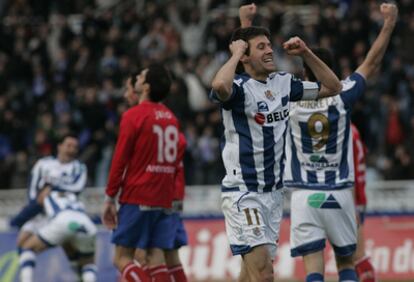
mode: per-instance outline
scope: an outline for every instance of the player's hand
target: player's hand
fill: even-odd
[[[303,55],[306,51],[310,50],[309,49],[303,40],[298,37],[293,37],[286,41],[287,42],[283,43],[283,47],[287,54],[296,56]]]
[[[241,23],[241,27],[244,28],[250,26],[256,14],[257,10],[257,6],[253,3],[250,4],[241,6],[239,9],[239,18]]]
[[[36,200],[38,204],[43,205],[43,203],[45,199],[50,193],[52,191],[52,187],[49,185],[45,185],[39,192],[37,197]]]
[[[117,211],[115,202],[111,201],[105,201],[104,204],[104,206],[102,214],[102,221],[105,226],[106,227],[111,230],[117,227]]]
[[[172,208],[174,212],[182,212],[183,210],[183,201],[181,200],[173,200],[172,204]]]
[[[238,56],[241,58],[245,53],[248,47],[248,43],[243,40],[239,39],[240,40],[233,41],[229,46],[229,48],[233,56]]]
[[[396,23],[398,15],[398,9],[396,5],[394,4],[387,3],[383,3],[380,7],[380,11],[384,18],[385,23],[386,22],[390,22],[394,24]]]

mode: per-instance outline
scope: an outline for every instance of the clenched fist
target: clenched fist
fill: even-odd
[[[283,47],[286,52],[290,55],[296,55],[296,56],[304,54],[305,51],[309,49],[308,48],[304,41],[298,37],[293,37],[286,41],[287,42],[283,43]]]
[[[398,14],[398,9],[396,5],[395,4],[383,3],[380,7],[380,11],[384,18],[385,23],[386,22],[390,22],[394,24],[397,20]]]

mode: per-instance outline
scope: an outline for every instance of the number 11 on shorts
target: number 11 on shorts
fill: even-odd
[[[249,225],[253,225],[253,220],[251,214],[251,210],[253,210],[254,218],[255,216],[256,225],[260,225],[260,221],[258,213],[258,210],[256,208],[250,209],[251,208],[247,208],[243,210],[245,214],[248,226]]]

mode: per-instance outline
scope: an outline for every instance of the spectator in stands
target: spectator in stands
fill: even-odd
[[[214,73],[227,58],[228,39],[237,22],[237,15],[231,1],[197,0],[192,4],[179,0],[177,4],[149,1],[127,1],[121,5],[99,9],[100,1],[56,1],[49,7],[42,7],[43,1],[20,0],[16,1],[7,1],[0,7],[3,23],[0,28],[0,134],[3,139],[2,144],[9,144],[10,165],[16,165],[16,153],[25,151],[30,166],[34,163],[39,154],[34,141],[42,124],[36,124],[37,117],[46,114],[52,115],[52,123],[43,139],[45,144],[51,143],[69,129],[81,133],[81,159],[91,165],[89,181],[90,186],[100,183],[102,178],[96,172],[101,162],[106,162],[103,150],[113,148],[120,114],[126,109],[121,96],[122,78],[136,70],[134,66],[145,67],[150,63],[146,53],[154,50],[140,50],[139,45],[145,37],[150,37],[154,29],[160,32],[164,47],[157,51],[154,59],[165,58],[173,70],[179,93],[187,93],[185,97],[169,102],[170,108],[177,111],[182,125],[190,124],[197,113],[216,116],[219,110],[205,103],[206,90]],[[309,1],[294,10],[312,11],[307,18],[296,12],[294,28],[287,29],[287,23],[291,18],[288,12],[293,1],[276,3],[264,0],[260,5],[264,16],[258,21],[264,21],[276,35],[271,40],[282,43],[293,32],[300,33],[316,45],[335,50],[340,73],[344,78],[357,66],[363,54],[381,24],[380,18],[370,2],[360,1],[323,6]],[[414,72],[412,66],[413,17],[414,5],[408,1],[401,1],[402,14],[381,74],[381,80],[368,85],[366,100],[363,107],[359,109],[356,123],[361,130],[362,137],[370,148],[369,158],[381,155],[391,159],[395,153],[395,144],[385,149],[385,134],[382,128],[388,118],[386,95],[391,95],[397,101],[404,129],[414,114]],[[84,110],[85,91],[92,85],[98,95],[92,104],[99,113],[90,120],[90,112]],[[295,69],[295,65],[289,58],[277,56],[280,66],[287,70]],[[11,179],[1,179],[0,188],[11,188]],[[204,123],[198,130],[196,138],[201,138],[208,122]],[[404,130],[405,138],[413,140],[414,130]],[[191,166],[201,161],[196,153],[192,159],[187,159]],[[192,151],[196,150],[197,139],[187,150]],[[214,129],[214,139],[218,140],[220,130]],[[191,15],[187,23],[182,14]],[[60,118],[69,108],[70,114]],[[386,169],[382,175],[391,176]],[[190,180],[191,184],[204,184]],[[108,80],[113,82],[108,89]],[[233,18],[228,17],[234,11]],[[105,98],[100,96],[105,91]]]

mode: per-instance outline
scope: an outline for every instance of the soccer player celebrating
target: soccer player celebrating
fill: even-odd
[[[21,262],[29,255],[22,249],[25,242],[38,233],[41,228],[49,223],[49,219],[44,213],[44,208],[37,200],[39,193],[45,189],[52,189],[55,191],[65,191],[79,194],[85,187],[87,176],[87,170],[85,165],[76,159],[78,151],[78,140],[76,136],[68,133],[59,139],[57,147],[57,157],[49,156],[39,159],[33,167],[29,184],[29,203],[11,221],[12,226],[20,228],[17,242],[19,256]],[[64,243],[62,246],[73,268],[79,276],[82,276],[82,270],[79,266],[78,257],[74,255],[71,247]],[[34,268],[35,262],[35,253],[30,251],[30,257]]]
[[[49,221],[39,229],[37,233],[30,236],[22,245],[22,253],[20,257],[20,282],[32,282],[35,263],[34,259],[35,255],[49,248],[60,245],[67,244],[78,259],[80,276],[82,282],[95,282],[97,270],[94,261],[96,233],[97,231],[96,227],[90,218],[86,215],[83,204],[79,200],[75,193],[53,190],[49,187],[42,190],[39,194],[37,198],[38,203],[42,205]]]
[[[225,218],[226,230],[233,255],[241,255],[243,260],[241,279],[250,279],[250,281],[273,281],[273,272],[272,261],[275,255],[283,209],[282,176],[284,161],[284,140],[289,114],[289,102],[304,99],[315,99],[340,93],[341,87],[340,82],[330,69],[316,57],[299,37],[292,38],[282,45],[288,54],[301,56],[312,68],[321,83],[321,88],[317,83],[303,82],[287,73],[276,73],[269,33],[265,28],[259,27],[238,28],[233,34],[230,46],[231,56],[216,74],[212,82],[211,99],[221,104],[224,128],[224,140],[222,148],[222,156],[226,172],[225,177],[222,182],[222,208]],[[244,69],[244,73],[236,74],[237,65]]]
[[[102,218],[106,228],[113,229],[112,240],[115,246],[114,264],[122,274],[122,278],[127,281],[170,281],[163,250],[173,248],[173,231],[163,209],[171,207],[174,190],[174,178],[176,172],[179,136],[177,119],[167,107],[160,103],[169,93],[171,82],[168,71],[161,65],[154,63],[140,73],[135,84],[135,91],[138,96],[138,104],[132,107],[123,114],[117,143],[111,166]],[[148,263],[148,274],[138,265],[134,263],[134,253],[136,249],[145,251]],[[120,210],[116,211],[115,198],[119,193]]]
[[[325,246],[325,241],[327,237],[334,249],[339,275],[339,281],[358,281],[357,275],[354,268],[353,257],[357,242],[357,226],[352,188],[354,184],[354,172],[350,115],[352,106],[365,90],[365,81],[371,77],[379,67],[389,41],[397,19],[398,10],[394,4],[382,4],[380,10],[384,18],[384,25],[362,64],[346,80],[342,81],[342,91],[340,95],[312,102],[304,102],[292,103],[290,109],[290,127],[286,144],[287,165],[285,169],[285,185],[293,189],[291,201],[291,232],[290,239],[292,256],[303,256],[308,282],[324,280],[324,267],[323,250]],[[332,60],[328,51],[321,49],[314,52],[330,66]],[[311,81],[319,81],[311,67],[305,60],[306,77]]]

